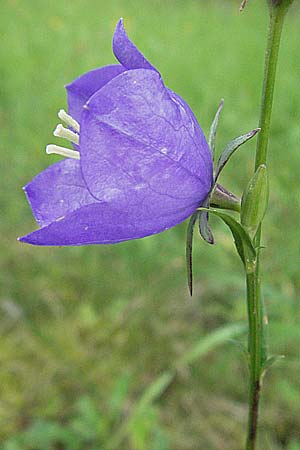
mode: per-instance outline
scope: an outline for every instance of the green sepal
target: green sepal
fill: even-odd
[[[209,224],[209,216],[207,211],[200,211],[199,214],[199,232],[202,238],[209,244],[213,245],[214,243],[214,239],[213,234],[211,228]]]
[[[233,211],[240,212],[241,204],[241,199],[229,191],[224,187],[218,183],[216,183],[212,192],[210,199],[210,205],[217,208],[230,210]]]
[[[220,116],[220,114],[223,108],[224,103],[224,99],[221,99],[221,100],[214,118],[212,124],[210,128],[210,131],[208,141],[209,146],[214,160],[215,153],[216,133],[217,128]]]
[[[192,253],[193,247],[193,240],[194,228],[197,220],[199,216],[199,212],[197,210],[190,218],[188,225],[186,239],[186,258],[187,276],[188,286],[190,294],[192,297],[193,289],[193,262],[192,257],[193,257]]]
[[[199,232],[201,237],[209,244],[214,244],[214,239],[212,231],[209,224],[209,216],[208,211],[206,211],[202,210],[198,212],[199,216]],[[203,203],[202,207],[205,208],[209,209],[209,198]]]
[[[216,182],[222,170],[231,157],[238,148],[256,135],[260,130],[260,128],[257,128],[249,132],[234,139],[228,143],[223,151],[220,156],[217,165],[215,176],[215,182]]]
[[[266,165],[260,165],[246,187],[242,196],[241,211],[241,223],[246,228],[250,235],[254,235],[256,233],[257,229],[264,217],[267,207],[269,195],[269,190],[267,170]]]
[[[249,235],[242,225],[235,219],[231,216],[227,214],[214,209],[198,208],[201,210],[206,210],[222,219],[227,226],[229,227],[234,239],[234,242],[238,253],[244,265],[245,269],[247,273],[253,273],[255,269],[256,259],[257,254],[251,239]]]

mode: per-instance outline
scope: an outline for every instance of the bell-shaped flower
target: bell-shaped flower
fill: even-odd
[[[68,97],[68,114],[60,110],[59,116],[69,128],[58,125],[54,134],[74,142],[74,150],[54,145],[47,146],[47,153],[58,153],[66,158],[49,167],[34,178],[24,189],[36,220],[40,228],[21,238],[21,241],[36,245],[74,245],[114,243],[143,237],[161,232],[181,222],[191,215],[205,200],[211,188],[213,179],[212,156],[204,135],[191,109],[181,97],[166,87],[159,72],[146,59],[129,39],[120,19],[117,25],[113,39],[113,51],[120,64],[105,66],[88,72],[66,86]]]

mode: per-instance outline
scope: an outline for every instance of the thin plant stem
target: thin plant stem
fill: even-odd
[[[260,116],[259,126],[261,129],[260,133],[258,134],[255,165],[255,171],[259,165],[267,163],[267,155],[270,130],[271,119],[273,100],[275,81],[276,72],[279,50],[281,35],[286,9],[287,8],[274,7],[270,9],[270,20],[267,47],[265,58],[265,67]]]
[[[249,411],[248,424],[247,443],[246,450],[254,450],[256,441],[259,406],[259,401],[261,386],[261,373],[264,349],[263,336],[263,320],[261,291],[260,284],[259,274],[255,269],[255,272],[248,274],[246,278],[247,284],[247,299],[248,309],[249,331],[250,374],[249,399]]]
[[[261,292],[261,270],[260,251],[258,250],[257,263],[254,272],[246,274],[249,330],[250,377],[249,394],[249,407],[248,428],[246,446],[246,450],[255,450],[256,444],[260,394],[263,365],[266,359],[266,352],[264,338],[263,307],[263,300]],[[265,67],[259,126],[262,130],[258,136],[256,153],[255,170],[262,164],[266,164],[269,138],[276,71],[282,28],[287,7],[270,4],[270,20],[266,54],[265,59]],[[261,225],[255,237],[255,247],[259,250],[261,243]]]

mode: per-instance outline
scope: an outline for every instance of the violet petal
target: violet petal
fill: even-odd
[[[65,86],[67,91],[68,101],[68,111],[70,115],[80,123],[80,120],[83,106],[91,96],[113,78],[117,76],[125,70],[122,66],[115,64],[117,65],[110,65],[92,70],[82,75],[69,84]]]
[[[65,159],[49,167],[36,176],[33,180],[24,187],[26,195],[32,209],[33,214],[37,222],[40,226],[44,226],[80,207],[95,201],[87,189],[81,175],[80,166],[79,161],[71,159]]]
[[[21,238],[20,241],[36,245],[47,245],[51,246],[70,245],[103,244],[111,244],[126,240],[136,239],[158,233],[177,224],[179,215],[184,218],[188,217],[192,213],[193,209],[189,207],[180,212],[174,209],[172,213],[159,215],[151,215],[147,204],[141,205],[138,219],[133,220],[130,209],[129,211],[116,209],[107,203],[98,202],[84,206],[53,222],[47,226],[39,229]]]
[[[120,19],[117,24],[113,38],[113,50],[114,54],[120,63],[127,69],[136,69],[140,68],[145,69],[150,69],[158,72],[156,68],[150,64],[150,63],[127,36],[123,23],[123,19]]]
[[[115,201],[119,196],[119,200],[125,207],[125,200],[133,202],[136,194],[143,195],[146,201],[150,190],[177,199],[177,208],[194,203],[197,207],[209,192],[212,181],[212,170],[211,153],[199,125],[191,118],[190,114],[178,100],[174,100],[156,72],[142,69],[125,72],[106,85],[89,100],[82,115],[80,140],[82,173],[88,187],[93,195],[101,201],[109,199],[111,191]]]

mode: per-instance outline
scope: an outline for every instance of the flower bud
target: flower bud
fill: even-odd
[[[245,189],[242,197],[241,210],[241,223],[251,235],[255,234],[265,214],[268,202],[269,191],[267,169],[265,165],[260,165]]]

